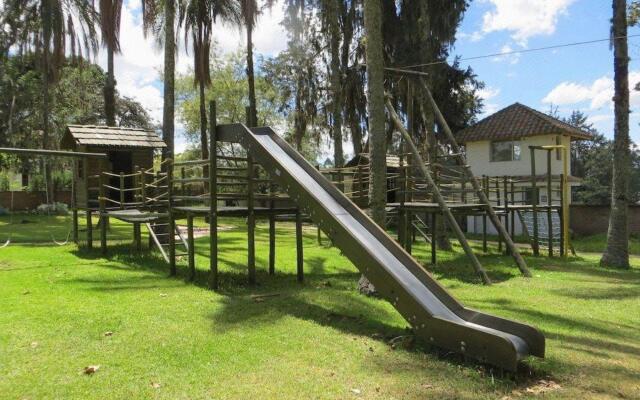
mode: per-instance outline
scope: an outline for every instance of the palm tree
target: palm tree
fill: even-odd
[[[614,48],[614,76],[615,84],[614,107],[615,118],[614,143],[613,179],[610,216],[606,249],[600,261],[601,265],[622,268],[629,268],[629,259],[628,240],[629,236],[628,219],[629,187],[630,151],[629,124],[629,89],[628,66],[629,60],[627,38],[627,10],[626,0],[613,0],[613,14],[611,34]]]
[[[102,41],[107,50],[107,78],[104,88],[105,113],[106,117],[106,124],[110,126],[115,126],[116,103],[115,98],[115,88],[116,84],[114,76],[114,54],[120,52],[120,46],[119,39],[122,4],[122,0],[100,0],[99,4],[100,12],[100,24],[102,35]]]
[[[184,25],[185,33],[185,45],[191,38],[194,60],[194,85],[199,86],[200,116],[200,127],[202,154],[202,159],[208,159],[207,118],[205,88],[211,85],[210,66],[210,52],[213,24],[219,18],[238,24],[240,15],[237,2],[233,0],[187,0],[180,11],[179,22]]]
[[[50,86],[57,82],[60,70],[66,61],[66,57],[69,53],[74,59],[83,55],[89,56],[96,53],[98,47],[96,30],[97,14],[92,2],[87,0],[42,0],[35,2],[28,0],[13,0],[5,4],[5,12],[9,15],[20,15],[19,20],[7,20],[3,21],[16,29],[12,31],[12,39],[22,53],[34,50],[41,60],[42,82],[42,143],[44,149],[51,146],[50,127]],[[53,199],[53,186],[51,182],[51,168],[45,168],[49,199]]]
[[[142,0],[143,30],[146,35],[150,33],[154,35],[159,43],[163,43],[164,47],[163,88],[164,86],[163,103],[163,120],[162,124],[163,134],[163,140],[167,146],[163,150],[162,157],[163,161],[174,156],[175,106],[175,63],[176,45],[175,24],[176,4],[174,0]]]
[[[254,126],[257,125],[257,104],[255,88],[254,60],[253,59],[253,32],[257,19],[263,10],[272,7],[276,0],[266,0],[262,8],[259,7],[257,0],[240,0],[240,5],[241,21],[246,30],[247,52],[247,75],[249,90],[250,125]]]

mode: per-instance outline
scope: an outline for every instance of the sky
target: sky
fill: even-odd
[[[598,43],[515,55],[489,57],[460,62],[463,67],[470,66],[486,85],[480,94],[486,104],[481,118],[518,101],[545,113],[556,106],[561,116],[567,116],[574,110],[582,111],[599,131],[608,137],[613,137],[613,54],[608,41]],[[457,40],[450,54],[463,58],[577,42],[609,38],[612,2],[603,0],[473,0],[458,31]],[[152,40],[143,38],[140,15],[140,1],[126,0],[122,15],[121,39],[122,54],[116,56],[115,69],[118,89],[121,94],[135,98],[147,108],[155,120],[162,121],[162,83],[158,78],[163,64],[162,50]],[[286,33],[281,24],[284,14],[281,3],[260,18],[254,37],[256,52],[266,56],[276,55],[286,47]],[[244,44],[244,34],[237,27],[215,26],[214,36],[223,51],[233,51]],[[630,85],[632,89],[640,78],[640,37],[629,38],[630,66]],[[640,92],[631,91],[631,138],[640,143]],[[178,72],[186,71],[192,61],[181,42],[177,65]],[[187,146],[180,133],[184,128],[177,123],[176,151],[181,151]],[[106,54],[101,52],[96,61],[106,67]],[[640,34],[640,28],[630,28],[629,35]]]

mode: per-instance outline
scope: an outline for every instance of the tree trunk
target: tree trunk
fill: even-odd
[[[368,98],[370,157],[370,166],[369,206],[372,212],[373,220],[384,229],[386,224],[386,214],[385,210],[387,189],[386,170],[386,147],[385,116],[384,81],[384,60],[383,49],[381,4],[380,0],[365,0],[364,5],[366,40],[366,58],[367,62]],[[359,287],[362,293],[370,293],[375,292],[375,288],[368,281],[364,275],[360,278]]]
[[[174,158],[174,141],[175,87],[175,32],[174,28],[175,18],[175,4],[173,0],[167,0],[165,3],[165,22],[164,61],[164,87],[163,122],[163,139],[167,147],[163,151],[163,159]]]
[[[370,140],[371,183],[369,197],[373,220],[384,229],[385,223],[386,189],[386,143],[385,120],[384,79],[384,61],[383,48],[381,4],[381,0],[365,0],[364,5],[366,40],[367,73],[368,87],[368,105]]]
[[[328,9],[329,13],[328,18],[330,25],[331,45],[331,63],[330,61],[331,75],[332,109],[332,117],[333,121],[332,128],[332,133],[334,144],[334,163],[336,168],[340,168],[344,166],[344,162],[342,126],[342,100],[340,46],[341,35],[339,26],[340,0],[329,0]],[[340,185],[342,185],[341,178],[339,174]]]
[[[48,149],[50,144],[50,131],[49,127],[50,113],[50,93],[49,89],[50,79],[50,54],[51,32],[51,18],[49,6],[46,6],[46,10],[42,10],[45,15],[43,23],[43,37],[44,41],[43,52],[43,68],[42,79],[43,101],[42,105],[43,107],[42,113],[43,121],[42,133],[43,149]],[[43,157],[41,166],[45,175],[44,178],[46,185],[46,195],[48,203],[54,202],[53,195],[53,185],[50,166],[46,157]]]
[[[612,34],[614,38],[614,78],[615,84],[614,107],[615,118],[613,170],[611,208],[606,249],[600,261],[600,265],[621,268],[630,268],[629,259],[628,240],[629,236],[627,215],[628,211],[629,191],[630,150],[629,127],[629,99],[628,58],[626,0],[613,0],[613,23]]]
[[[200,129],[201,149],[202,159],[206,161],[209,157],[209,150],[207,132],[207,117],[206,102],[205,85],[203,80],[199,84],[199,100],[200,122]]]
[[[115,126],[116,123],[115,118],[116,109],[115,98],[115,91],[114,62],[114,51],[112,46],[108,44],[107,51],[108,58],[107,67],[107,78],[105,83],[104,92],[105,110],[106,124],[109,126]]]
[[[257,115],[257,104],[255,88],[254,63],[253,56],[253,49],[252,36],[253,26],[248,25],[246,31],[247,29],[247,74],[249,89],[249,96],[250,116],[251,118],[250,123],[252,127],[258,126]]]

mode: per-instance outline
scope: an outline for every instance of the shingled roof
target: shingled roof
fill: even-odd
[[[475,124],[456,133],[456,140],[460,143],[489,140],[511,140],[534,136],[551,134],[558,135],[567,135],[577,139],[589,140],[593,138],[590,133],[519,103],[515,103],[487,117]]]
[[[120,147],[157,148],[163,148],[167,146],[162,140],[154,131],[145,129],[87,125],[69,125],[62,141],[62,147],[68,148],[74,145],[104,146],[109,147]]]

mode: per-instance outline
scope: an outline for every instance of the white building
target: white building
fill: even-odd
[[[532,164],[530,146],[564,145],[568,148],[573,140],[591,140],[591,134],[543,113],[519,103],[515,103],[457,133],[456,138],[459,143],[464,145],[468,162],[476,177],[507,177],[516,184],[513,199],[509,193],[508,200],[517,205],[532,204]],[[535,150],[536,182],[539,195],[538,201],[539,205],[546,205],[548,200],[547,182],[548,164],[547,151]],[[562,150],[554,150],[551,155],[551,173],[554,181],[553,186],[552,204],[559,204],[559,181],[564,172],[563,167],[564,163]],[[467,217],[467,231],[475,233],[482,232],[482,217]],[[569,182],[571,186],[580,186],[580,179],[572,176],[569,169]],[[519,219],[515,218],[515,234],[523,233]],[[488,233],[495,233],[492,226],[488,226]],[[495,192],[491,198],[497,201]],[[504,206],[504,191],[501,195]]]

